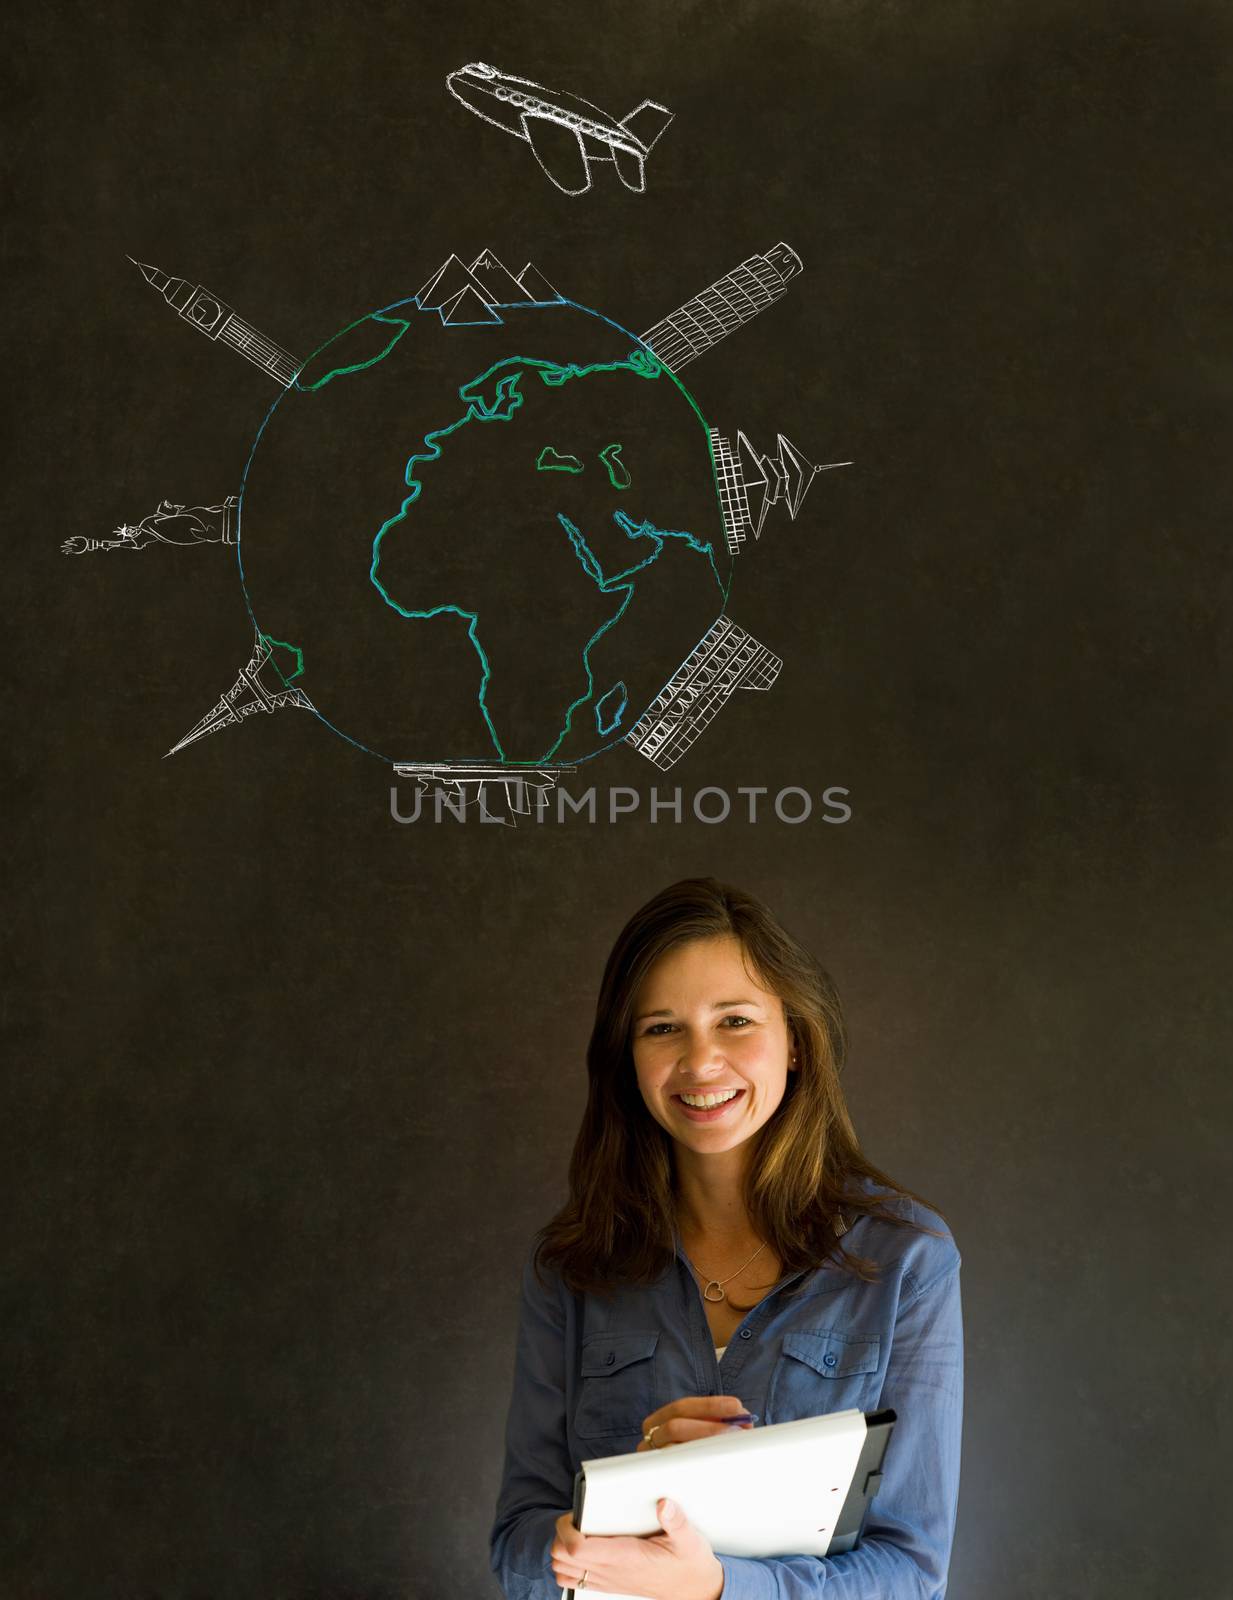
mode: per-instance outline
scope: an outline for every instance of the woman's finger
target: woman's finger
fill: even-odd
[[[636,1448],[638,1450],[663,1448],[668,1445],[683,1443],[695,1439],[733,1432],[733,1426],[719,1421],[681,1417],[675,1417],[655,1426],[653,1438],[649,1443],[645,1436]],[[739,1426],[751,1427],[752,1423]]]
[[[653,1426],[665,1423],[674,1418],[685,1417],[702,1419],[711,1418],[720,1418],[740,1413],[746,1409],[743,1402],[737,1396],[722,1395],[718,1396],[694,1396],[682,1397],[662,1406],[643,1419],[642,1430],[644,1434]]]
[[[552,1555],[560,1554],[567,1559],[578,1559],[581,1546],[586,1537],[573,1523],[571,1513],[565,1513],[556,1521],[556,1535],[551,1551]]]

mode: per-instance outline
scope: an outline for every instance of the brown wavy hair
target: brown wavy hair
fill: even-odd
[[[760,900],[732,886],[707,877],[684,879],[664,889],[634,913],[616,939],[603,973],[587,1055],[589,1094],[569,1166],[567,1202],[536,1236],[535,1271],[551,1266],[572,1291],[603,1293],[619,1281],[650,1284],[662,1275],[674,1258],[672,1137],[649,1114],[638,1087],[630,1044],[636,991],[651,968],[664,953],[688,941],[735,935],[760,986],[780,997],[797,1063],[778,1108],[756,1134],[745,1180],[745,1208],[755,1230],[773,1245],[786,1275],[830,1263],[869,1282],[877,1276],[877,1264],[844,1248],[841,1236],[861,1215],[934,1234],[901,1206],[904,1198],[935,1209],[870,1163],[860,1149],[839,1080],[847,1049],[846,1029],[835,985],[816,959],[789,934]]]

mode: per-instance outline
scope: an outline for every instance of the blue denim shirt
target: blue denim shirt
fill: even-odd
[[[735,1394],[767,1425],[845,1409],[894,1409],[898,1419],[888,1447],[883,1479],[857,1548],[828,1558],[794,1554],[758,1559],[717,1554],[724,1569],[723,1600],[939,1600],[945,1594],[959,1483],[963,1362],[958,1250],[939,1216],[903,1198],[895,1204],[942,1238],[860,1216],[843,1239],[852,1252],[880,1263],[880,1280],[872,1284],[829,1266],[785,1277],[748,1313],[717,1360],[699,1288],[677,1239],[676,1259],[655,1285],[618,1287],[612,1300],[569,1292],[546,1268],[547,1291],[537,1284],[528,1254],[523,1270],[513,1387],[507,1420],[504,1470],[491,1537],[491,1561],[507,1600],[559,1600],[549,1557],[557,1517],[572,1507],[574,1474],[583,1460],[635,1450],[645,1416],[668,1401],[690,1395]],[[807,1279],[790,1298],[783,1291],[800,1278]]]

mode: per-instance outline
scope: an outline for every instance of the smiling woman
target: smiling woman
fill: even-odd
[[[830,1593],[857,1600],[944,1596],[958,1490],[962,1378],[959,1255],[943,1218],[862,1155],[839,1083],[847,1041],[838,996],[822,967],[755,898],[708,877],[673,884],[635,913],[618,937],[603,975],[588,1055],[589,1095],[570,1164],[568,1201],[537,1237],[523,1267],[519,1329],[503,1477],[492,1534],[492,1562],[508,1600],[554,1600],[560,1588],[668,1600],[745,1600]],[[861,1544],[846,1554],[755,1559],[716,1552],[677,1506],[659,1502],[660,1534],[641,1538],[584,1536],[572,1524],[573,1480],[583,1459],[661,1448],[762,1421],[779,1422],[851,1408],[895,1410],[899,1421]]]
[[[632,1050],[639,1091],[653,1117],[673,1138],[680,1138],[686,1125],[723,1126],[723,1136],[700,1147],[711,1155],[739,1150],[739,1144],[764,1125],[784,1097],[788,1073],[796,1070],[795,1051],[789,1053],[786,1020],[778,997],[749,978],[740,941],[733,935],[690,941],[662,956],[639,989],[639,1006],[649,1006],[634,1018]],[[678,1155],[677,1168],[705,1174],[712,1185],[734,1166],[734,1159],[697,1166],[694,1145],[686,1143]],[[750,993],[744,998],[711,1000],[714,983]],[[737,1190],[727,1184],[728,1198],[735,1199]]]

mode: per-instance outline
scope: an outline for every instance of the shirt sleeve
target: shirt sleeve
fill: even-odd
[[[512,1393],[506,1421],[504,1468],[490,1540],[491,1565],[507,1600],[559,1600],[561,1592],[549,1562],[557,1517],[573,1506],[574,1471],[567,1449],[565,1380],[566,1366],[564,1313],[558,1293],[540,1286],[528,1257],[523,1269]]]
[[[905,1278],[903,1302],[895,1324],[893,1343],[879,1405],[896,1411],[897,1419],[886,1453],[883,1481],[872,1503],[863,1536],[854,1550],[831,1557],[746,1558],[718,1555],[724,1570],[723,1600],[919,1600],[943,1600],[956,1516],[961,1446],[963,1356],[958,1257],[955,1251],[951,1263],[924,1288],[911,1291]]]

